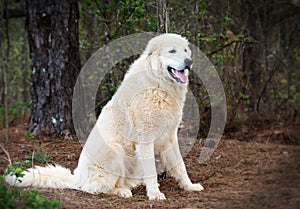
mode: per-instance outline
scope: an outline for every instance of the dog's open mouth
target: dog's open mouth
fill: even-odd
[[[174,80],[179,83],[187,83],[188,81],[188,70],[190,70],[190,67],[186,66],[185,69],[179,70],[177,70],[173,68],[170,66],[169,65],[167,69],[169,73]]]

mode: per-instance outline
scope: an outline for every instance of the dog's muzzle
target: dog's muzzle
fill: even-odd
[[[188,78],[188,71],[190,70],[190,66],[188,65],[186,65],[184,69],[180,70],[178,70],[170,66],[169,65],[167,69],[172,78],[178,83],[182,83],[183,84],[187,83],[189,79]]]

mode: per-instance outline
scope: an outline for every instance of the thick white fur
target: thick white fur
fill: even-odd
[[[143,182],[146,186],[148,199],[165,199],[165,195],[160,192],[156,172],[154,155],[159,154],[171,175],[177,180],[182,188],[189,191],[200,191],[204,188],[199,184],[192,184],[187,174],[185,166],[179,150],[177,135],[177,130],[182,117],[182,111],[187,90],[187,83],[177,83],[169,74],[166,67],[170,66],[179,70],[184,68],[184,59],[191,59],[191,54],[187,40],[178,35],[172,34],[162,34],[150,40],[143,54],[132,64],[121,85],[111,100],[103,109],[96,124],[91,132],[80,156],[78,165],[73,174],[67,169],[60,166],[37,167],[26,171],[21,183],[18,183],[14,177],[6,176],[6,182],[20,186],[30,186],[79,189],[91,193],[112,193],[124,197],[132,197],[131,188]],[[171,49],[176,49],[176,53],[170,53]]]

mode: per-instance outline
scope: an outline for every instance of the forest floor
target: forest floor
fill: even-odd
[[[78,191],[67,189],[63,190],[43,188],[38,189],[42,197],[55,198],[61,201],[62,208],[216,208],[253,208],[257,209],[264,208],[280,208],[284,209],[295,208],[300,208],[300,150],[299,141],[290,143],[284,140],[277,125],[273,123],[268,123],[263,126],[252,127],[246,124],[226,130],[231,134],[225,134],[211,158],[205,165],[199,164],[198,159],[201,147],[195,145],[184,159],[190,177],[193,182],[201,182],[205,189],[200,192],[190,192],[184,191],[178,187],[174,179],[167,174],[165,179],[159,181],[161,190],[168,199],[164,201],[149,201],[146,196],[145,187],[141,185],[133,190],[133,197],[129,199],[121,198],[113,195],[103,194],[94,195]],[[82,146],[77,140],[67,140],[60,138],[41,138],[35,141],[35,148],[43,147],[52,158],[51,162],[65,166],[73,170],[76,166]],[[20,120],[10,128],[10,140],[4,147],[9,153],[12,161],[21,161],[30,155],[33,145],[24,135],[27,126],[26,122]],[[0,150],[0,167],[1,173],[8,164],[5,153]],[[5,129],[1,129],[0,134],[0,143],[4,142]],[[298,125],[295,129],[300,130]]]

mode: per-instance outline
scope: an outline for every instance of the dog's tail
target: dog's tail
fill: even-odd
[[[14,175],[9,174],[5,176],[5,181],[9,184],[13,186],[27,186],[44,187],[64,189],[65,188],[74,189],[78,189],[80,188],[80,184],[79,179],[78,179],[72,174],[70,170],[59,165],[48,165],[45,167],[36,166],[33,168],[31,168],[23,172],[24,176],[18,178]]]

